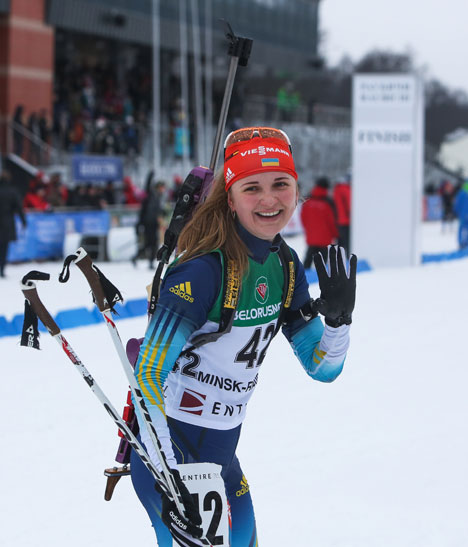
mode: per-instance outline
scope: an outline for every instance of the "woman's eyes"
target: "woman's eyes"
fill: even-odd
[[[289,187],[290,185],[288,181],[278,181],[274,183],[273,184],[273,188],[280,188]],[[257,185],[251,185],[253,186],[248,186],[244,187],[244,191],[247,192],[251,193],[256,192],[260,189]]]

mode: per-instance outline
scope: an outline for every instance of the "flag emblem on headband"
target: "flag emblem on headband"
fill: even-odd
[[[278,158],[263,158],[261,159],[262,167],[271,166],[278,166],[279,168],[280,163]]]

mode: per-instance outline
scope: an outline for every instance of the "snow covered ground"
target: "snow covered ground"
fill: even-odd
[[[359,274],[351,346],[344,371],[336,382],[327,386],[308,379],[282,336],[276,337],[262,367],[261,380],[250,405],[238,452],[253,493],[261,547],[466,547],[468,543],[468,442],[466,432],[468,409],[468,341],[466,326],[468,259],[410,268],[385,269]],[[150,524],[126,477],[118,483],[112,502],[104,501],[104,468],[113,465],[118,440],[114,425],[54,340],[46,334],[41,336],[42,351],[19,347],[17,338],[1,338],[2,372],[0,391],[3,412],[0,516],[1,521],[0,544],[6,547],[49,547],[148,546],[156,544]],[[119,410],[123,407],[127,389],[122,370],[112,350],[104,325],[65,330],[67,339]],[[75,267],[68,285],[59,285],[56,281],[40,284],[40,294],[52,312],[90,304],[87,285]],[[8,318],[22,311],[23,299],[18,287],[19,278],[32,267],[51,272],[55,281],[60,264],[9,266],[7,280],[0,280],[2,311]],[[141,297],[152,276],[142,261],[136,270],[127,264],[102,264],[102,271],[130,298]],[[455,232],[442,233],[439,223],[424,225],[424,252],[456,250]],[[123,340],[144,333],[145,317],[118,322]],[[296,236],[294,243],[300,253],[303,247],[302,239]],[[317,295],[317,285],[311,285],[311,295]]]

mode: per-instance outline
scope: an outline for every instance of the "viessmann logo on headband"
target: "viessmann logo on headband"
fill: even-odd
[[[261,155],[265,155],[270,153],[281,154],[286,155],[284,156],[290,157],[290,153],[282,148],[274,147],[259,146],[259,147],[254,148],[239,153],[243,157],[255,154]]]

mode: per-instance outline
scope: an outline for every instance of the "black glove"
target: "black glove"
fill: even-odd
[[[356,272],[357,258],[354,254],[350,256],[348,269],[346,266],[346,255],[344,249],[336,246],[329,246],[329,254],[328,269],[324,262],[324,258],[320,252],[314,256],[314,262],[318,277],[321,292],[320,299],[314,302],[314,308],[324,316],[326,324],[332,327],[338,327],[344,324],[351,324],[352,320],[351,316],[355,305],[356,279]]]
[[[178,470],[172,470],[173,475],[181,495],[185,511],[187,518],[179,512],[174,501],[169,499],[164,493],[161,494],[162,498],[162,510],[161,517],[177,544],[190,547],[199,547],[207,544],[198,539],[203,535],[203,531],[201,527],[202,520],[197,507],[190,493],[181,478]],[[157,485],[156,490],[161,491]]]

